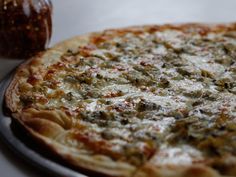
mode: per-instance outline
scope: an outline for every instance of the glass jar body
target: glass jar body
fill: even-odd
[[[52,32],[52,4],[50,0],[2,0],[0,3],[0,55],[8,57],[24,58],[33,56],[38,52],[46,48],[50,40]]]

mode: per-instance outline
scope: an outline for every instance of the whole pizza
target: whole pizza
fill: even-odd
[[[180,25],[159,25],[143,26],[109,30],[75,37],[59,44],[43,53],[36,56],[19,67],[6,93],[6,103],[11,112],[13,118],[19,122],[33,138],[49,149],[51,153],[61,158],[66,162],[76,167],[81,168],[107,176],[118,177],[221,177],[236,176],[236,24],[215,25],[195,24],[184,24]]]

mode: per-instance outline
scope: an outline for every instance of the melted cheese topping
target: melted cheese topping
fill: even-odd
[[[86,46],[79,47],[77,52],[67,51],[56,64],[49,66],[43,80],[33,84],[31,89],[20,96],[21,105],[25,108],[34,108],[40,110],[63,110],[70,118],[74,124],[69,133],[58,136],[56,140],[68,146],[84,149],[93,154],[104,154],[118,161],[126,161],[136,166],[140,166],[150,159],[157,164],[184,164],[203,163],[205,158],[218,159],[229,153],[235,157],[236,147],[236,82],[236,59],[236,38],[228,37],[223,33],[218,34],[210,33],[203,36],[194,32],[184,32],[172,29],[154,33],[143,31],[141,33],[127,32],[121,35],[110,36],[106,33],[91,37],[91,43]],[[64,136],[69,137],[70,141],[61,141]]]

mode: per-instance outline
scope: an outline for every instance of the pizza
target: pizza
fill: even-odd
[[[59,44],[27,61],[19,67],[6,93],[6,103],[11,112],[12,117],[22,125],[33,138],[47,148],[53,154],[63,159],[63,161],[76,167],[86,169],[95,173],[113,177],[217,177],[236,176],[236,31],[236,24],[211,25],[203,24],[188,24],[170,25],[157,25],[141,26],[107,30],[75,37]]]

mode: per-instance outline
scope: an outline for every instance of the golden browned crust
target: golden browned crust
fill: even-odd
[[[7,107],[11,110],[12,116],[18,120],[27,130],[32,136],[39,140],[57,154],[73,165],[108,175],[113,176],[128,176],[143,177],[186,177],[190,176],[195,177],[216,177],[220,176],[217,172],[204,165],[174,166],[168,166],[158,167],[150,163],[145,164],[142,168],[138,169],[131,165],[121,162],[122,163],[115,162],[103,156],[98,156],[94,157],[69,147],[64,146],[51,140],[57,136],[57,132],[65,132],[66,129],[69,129],[72,123],[68,117],[62,113],[48,112],[38,112],[34,109],[25,111],[20,109],[17,104],[19,98],[17,96],[19,93],[18,87],[19,83],[26,81],[32,72],[40,77],[46,71],[46,67],[56,62],[68,49],[72,50],[87,44],[91,36],[96,36],[103,33],[92,33],[70,39],[57,45],[43,53],[39,54],[20,66],[17,70],[15,75],[5,95]],[[157,26],[159,25],[148,26],[132,27],[120,29],[106,30],[104,33],[108,36],[116,36],[130,31],[139,33],[141,31],[162,31],[168,29],[174,29],[183,31],[187,33],[192,30],[202,35],[206,35],[210,32],[217,33],[224,31],[232,31],[236,30],[236,23],[231,24],[216,25],[196,24],[168,25]],[[235,174],[234,165],[231,170],[231,174]]]
[[[215,171],[208,167],[200,165],[182,166],[183,165],[173,166],[168,166],[158,167],[154,165],[150,164],[147,164],[139,170],[134,177],[190,177],[188,176],[195,177],[219,177],[220,175]]]

